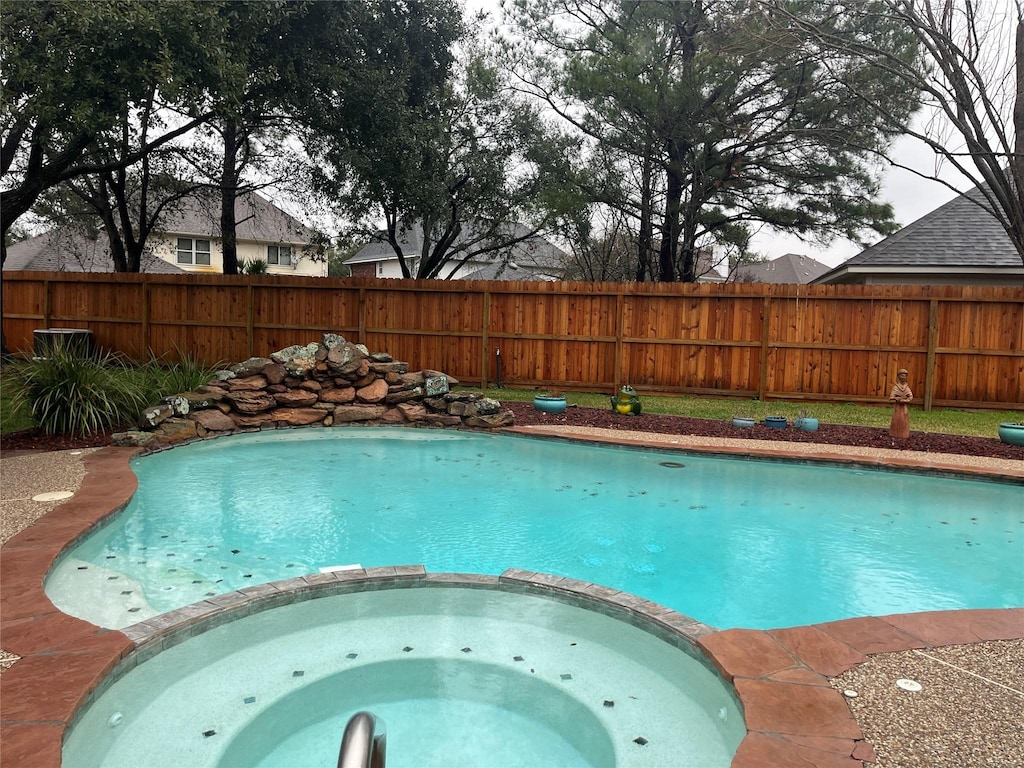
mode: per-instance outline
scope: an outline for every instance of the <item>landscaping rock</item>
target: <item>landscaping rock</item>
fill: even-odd
[[[387,409],[383,406],[373,405],[343,405],[337,406],[334,410],[334,420],[335,424],[376,420],[381,418]]]
[[[462,420],[468,426],[490,429],[512,426],[514,422],[514,414],[510,411],[505,411],[490,415],[469,416]]]
[[[322,422],[327,414],[322,410],[311,408],[279,408],[273,412],[272,418],[276,423],[297,426],[304,426]]]
[[[252,357],[231,367],[228,372],[232,374],[231,378],[238,376],[245,376],[258,371],[274,363],[270,359],[262,357]]]
[[[110,438],[111,444],[115,446],[126,447],[145,446],[153,442],[157,439],[155,434],[150,432],[130,430],[126,432],[113,433]]]
[[[292,407],[301,407],[310,406],[318,401],[318,396],[316,393],[307,391],[302,389],[289,389],[284,392],[272,395],[274,399],[279,406]]]
[[[162,422],[156,429],[154,433],[158,440],[162,443],[170,444],[187,441],[197,437],[197,423],[188,419],[173,417]]]
[[[276,401],[273,396],[262,392],[245,390],[247,391],[227,393],[226,398],[232,402],[235,409],[240,413],[249,415],[259,413],[270,409],[277,405]]]
[[[261,390],[267,387],[270,383],[276,384],[281,382],[270,382],[263,374],[241,377],[237,377],[228,383],[228,391],[233,392],[245,390]]]
[[[325,391],[321,391],[319,395],[319,400],[326,403],[344,404],[353,402],[356,397],[356,391],[354,387],[348,386],[344,387],[338,387]]]
[[[439,371],[428,369],[409,373],[409,366],[385,353],[370,354],[365,346],[348,342],[340,334],[324,334],[322,342],[288,347],[272,354],[269,358],[253,357],[218,374],[215,380],[193,391],[171,396],[141,413],[139,432],[119,433],[121,444],[139,445],[172,444],[221,433],[299,426],[362,423],[493,429],[512,424],[511,412],[500,413],[500,403],[476,393],[455,393],[450,391],[458,380]]]
[[[426,418],[427,412],[426,407],[422,404],[411,402],[404,402],[397,405],[397,409],[402,415],[405,421],[412,423],[422,421]]]
[[[376,379],[373,383],[356,390],[356,399],[366,403],[379,403],[387,397],[389,388],[386,382],[380,379]]]
[[[421,386],[410,389],[389,389],[385,398],[385,402],[392,405],[407,402],[413,400],[422,400],[424,396],[424,390]]]
[[[305,378],[310,371],[315,368],[318,361],[317,356],[318,352],[321,348],[318,343],[313,342],[304,346],[294,345],[270,354],[271,359],[275,362],[282,364],[288,373],[299,378]]]
[[[216,409],[210,409],[208,410],[203,410],[190,414],[189,418],[196,423],[207,430],[217,432],[228,432],[233,431],[236,427],[235,421],[229,416]]]
[[[148,427],[151,428],[156,426],[168,418],[172,416],[174,412],[172,407],[165,403],[163,403],[143,410],[140,416],[140,426],[144,428]]]

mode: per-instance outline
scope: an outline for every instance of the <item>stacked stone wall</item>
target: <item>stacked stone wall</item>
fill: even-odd
[[[510,411],[502,411],[498,402],[479,393],[452,390],[460,382],[443,372],[433,370],[409,371],[407,363],[396,361],[387,353],[370,353],[365,346],[348,342],[338,334],[325,334],[322,341],[288,347],[265,358],[252,358],[217,373],[217,378],[193,391],[168,396],[142,412],[138,429],[114,435],[114,444],[156,447],[224,434],[296,426],[380,425],[385,424],[454,428],[494,429],[512,425],[513,417]]]

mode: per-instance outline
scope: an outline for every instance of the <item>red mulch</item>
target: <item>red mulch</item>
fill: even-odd
[[[997,439],[912,431],[908,440],[896,440],[889,436],[887,429],[827,424],[821,424],[818,431],[811,433],[799,431],[791,427],[784,429],[769,428],[760,424],[748,429],[733,428],[730,421],[723,421],[651,414],[632,416],[617,414],[608,410],[570,406],[563,414],[553,415],[537,411],[530,402],[502,402],[503,409],[514,411],[516,425],[562,425],[595,427],[656,433],[798,442],[882,448],[1024,460],[1024,447],[1007,445]],[[82,438],[43,434],[36,429],[0,436],[0,450],[63,450],[110,445],[110,434],[99,434]]]
[[[998,439],[912,431],[909,438],[902,440],[893,439],[884,428],[821,424],[816,432],[803,432],[791,427],[779,429],[757,424],[752,428],[735,428],[727,421],[649,414],[634,416],[617,414],[609,410],[571,406],[562,414],[554,415],[536,410],[530,402],[503,402],[502,408],[514,411],[516,425],[566,425],[709,437],[725,437],[894,449],[1024,460],[1024,447],[1007,445]]]

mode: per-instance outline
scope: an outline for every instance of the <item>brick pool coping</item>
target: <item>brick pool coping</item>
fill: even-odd
[[[128,461],[139,449],[110,447],[83,457],[86,475],[76,495],[9,540],[0,551],[0,635],[4,649],[23,658],[3,673],[0,724],[3,765],[60,766],[63,735],[80,709],[127,656],[138,660],[172,642],[195,624],[296,599],[295,593],[353,588],[396,586],[419,580],[425,585],[501,585],[599,605],[680,643],[694,643],[733,688],[746,719],[747,732],[732,763],[733,768],[807,766],[854,768],[875,757],[841,694],[827,680],[867,660],[869,654],[969,643],[1024,638],[1024,608],[941,611],[858,618],[775,630],[714,629],[651,602],[597,585],[512,569],[498,577],[425,573],[420,565],[312,575],[230,593],[150,619],[123,630],[107,630],[60,612],[43,592],[43,580],[61,552],[125,506],[138,486]],[[679,450],[682,446],[653,440],[642,444]],[[753,451],[734,449],[736,454],[751,455]],[[954,466],[935,468],[954,472]],[[731,452],[716,445],[715,452]]]

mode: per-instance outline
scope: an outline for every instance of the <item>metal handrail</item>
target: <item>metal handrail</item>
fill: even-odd
[[[379,720],[370,712],[360,711],[351,717],[344,730],[338,758],[338,768],[385,768],[386,752],[386,732],[383,721]]]

